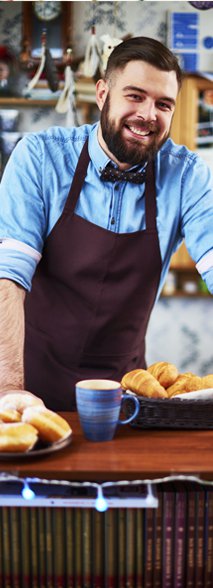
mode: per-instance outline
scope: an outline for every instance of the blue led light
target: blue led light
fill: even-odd
[[[105,498],[104,497],[103,492],[101,487],[98,487],[98,494],[95,503],[95,507],[97,511],[101,512],[105,512],[108,508],[108,504]]]
[[[104,512],[106,511],[108,507],[107,502],[105,499],[100,497],[101,498],[97,498],[95,502],[95,506],[96,510],[100,512]]]
[[[23,498],[27,500],[32,500],[35,496],[35,494],[33,490],[31,490],[31,489],[27,483],[25,481],[24,486],[21,493]]]

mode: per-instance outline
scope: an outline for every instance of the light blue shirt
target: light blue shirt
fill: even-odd
[[[86,178],[76,208],[76,214],[108,230],[123,233],[132,232],[145,229],[144,184],[140,185],[122,182],[114,183],[100,181],[100,171],[110,160],[98,143],[97,134],[98,123],[74,128],[53,127],[46,131],[27,134],[15,147],[4,172],[0,188],[0,278],[7,278],[15,281],[30,291],[32,278],[42,254],[44,242],[62,213],[81,150],[85,141],[89,136],[89,147],[90,161]],[[158,297],[165,280],[172,254],[184,238],[189,252],[208,287],[209,291],[213,294],[213,179],[206,163],[194,153],[168,139],[156,156],[157,225],[162,262],[162,272],[158,293]]]

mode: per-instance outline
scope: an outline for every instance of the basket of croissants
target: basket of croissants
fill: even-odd
[[[190,372],[183,373],[179,373],[177,368],[174,364],[167,362],[160,361],[151,365],[146,369],[136,369],[126,373],[121,380],[122,389],[130,394],[136,394],[140,404],[140,410],[135,420],[131,422],[131,426],[146,429],[157,428],[180,429],[213,429],[213,373],[202,377]],[[124,412],[127,417],[132,414],[132,401],[124,403]]]

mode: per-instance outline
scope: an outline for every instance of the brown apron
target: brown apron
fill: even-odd
[[[89,159],[87,141],[82,150],[63,212],[47,239],[44,246],[43,255],[33,279],[32,291],[26,298],[25,377],[25,388],[42,397],[48,407],[54,410],[75,410],[75,384],[78,380],[88,378],[106,378],[119,380],[125,372],[140,367],[145,367],[145,336],[148,322],[158,288],[161,270],[161,258],[156,223],[156,202],[154,168],[154,163],[148,165],[145,190],[146,230],[122,234],[115,233],[100,227],[75,214],[75,207],[86,176]]]

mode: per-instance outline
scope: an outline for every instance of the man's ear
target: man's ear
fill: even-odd
[[[100,111],[102,111],[103,106],[105,102],[106,98],[108,94],[109,88],[108,83],[102,79],[99,79],[96,84],[96,101]]]

